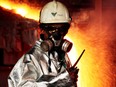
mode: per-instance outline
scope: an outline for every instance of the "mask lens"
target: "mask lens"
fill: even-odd
[[[68,23],[51,23],[47,24],[40,24],[40,28],[44,30],[49,33],[55,32],[59,32],[59,33],[63,34],[63,36],[67,34],[65,33],[67,33],[70,26],[70,24]]]

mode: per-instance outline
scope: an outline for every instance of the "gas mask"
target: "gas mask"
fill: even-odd
[[[69,52],[72,47],[73,44],[69,41],[66,39],[64,39],[64,37],[67,33],[70,25],[67,23],[63,23],[65,24],[43,24],[39,26],[43,29],[44,29],[44,30],[48,36],[47,35],[47,39],[44,34],[41,34],[40,37],[43,41],[41,43],[41,45],[40,45],[43,51],[48,52],[46,51],[57,50],[55,51],[60,50],[65,52]]]

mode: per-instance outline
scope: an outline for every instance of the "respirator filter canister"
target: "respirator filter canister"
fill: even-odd
[[[40,45],[42,50],[46,52],[49,51],[54,48],[54,42],[52,40],[48,39],[49,40],[45,40],[40,44],[42,45]],[[59,46],[61,49],[62,50],[65,52],[69,52],[71,49],[73,44],[71,44],[73,43],[65,39],[61,42],[61,45]]]

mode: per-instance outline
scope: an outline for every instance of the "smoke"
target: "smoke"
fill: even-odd
[[[80,53],[82,49],[85,49],[85,53],[79,63],[78,66],[80,70],[79,75],[79,79],[78,83],[79,87],[115,87],[116,85],[116,67],[115,69],[116,63],[116,59],[115,51],[116,53],[116,48],[115,43],[116,45],[116,39],[115,34],[116,36],[115,28],[116,20],[115,13],[116,15],[115,8],[111,6],[109,7],[105,8],[103,4],[102,7],[103,8],[97,7],[100,10],[93,9],[95,10],[83,10],[80,12],[79,13],[75,12],[73,16],[74,21],[73,22],[72,27],[69,32],[69,37],[71,37],[76,48],[77,54],[75,55],[80,54]],[[85,14],[87,15],[84,15],[83,14],[83,13]],[[82,17],[79,15],[82,15]]]

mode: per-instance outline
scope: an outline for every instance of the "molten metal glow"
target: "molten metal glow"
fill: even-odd
[[[11,1],[5,0],[1,0],[3,1],[0,0],[0,7],[1,6],[7,9],[15,11],[16,13],[21,15],[22,16],[26,17],[27,18],[33,19],[38,21],[39,19],[39,8],[35,7],[28,6],[27,4],[21,3],[17,3],[11,2],[12,0]]]
[[[66,37],[66,39],[67,39],[73,42],[73,46],[72,50],[68,53],[72,63],[73,65],[83,50],[84,49],[85,49],[85,53],[83,55],[81,59],[77,65],[79,68],[80,69],[79,74],[78,83],[78,87],[112,87],[110,83],[111,79],[108,72],[110,72],[110,65],[107,64],[111,62],[108,62],[108,60],[105,54],[107,52],[105,47],[105,43],[104,39],[105,37],[102,39],[100,35],[104,34],[99,34],[98,30],[95,25],[95,27],[92,27],[91,32],[90,29],[87,33],[79,32],[78,29],[79,31],[78,27],[71,27],[71,28],[68,33]],[[18,4],[9,2],[5,2],[5,0],[1,0],[3,1],[0,1],[0,5],[6,8],[11,10],[11,9],[15,10],[15,12],[25,17],[30,18],[36,20],[40,19],[39,18],[39,9],[37,8],[31,7],[27,5],[23,4]],[[105,56],[106,58],[106,59],[104,58]],[[95,29],[97,30],[92,30]],[[99,38],[96,38],[97,37]]]
[[[0,2],[0,6],[1,6],[7,9],[11,10],[12,9],[9,5],[5,3],[1,3],[1,0]]]
[[[16,11],[16,13],[21,14],[19,15],[25,16],[27,14],[26,10],[22,8],[18,8]]]

